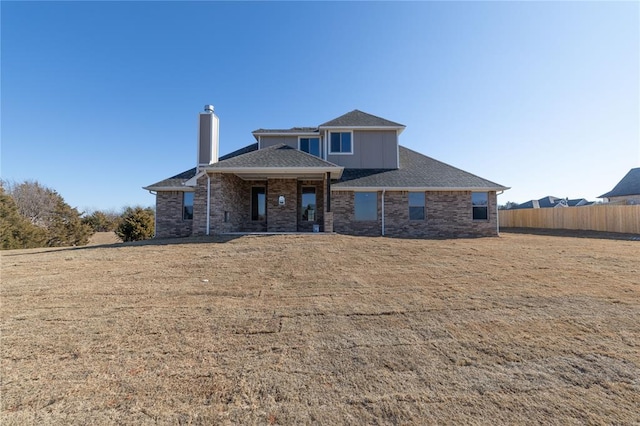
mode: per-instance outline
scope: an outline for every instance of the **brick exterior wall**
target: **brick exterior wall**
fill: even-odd
[[[206,227],[207,185],[207,176],[201,176],[197,181],[194,197],[193,229],[192,234],[197,236],[206,235]]]
[[[210,234],[216,234],[241,231],[244,223],[247,219],[248,213],[246,208],[248,195],[246,191],[247,184],[240,178],[231,174],[225,174],[217,173],[211,175],[211,181]],[[225,216],[229,219],[225,221]]]
[[[297,179],[269,179],[267,182],[267,200],[266,204],[267,224],[267,232],[297,232],[298,190]],[[279,203],[279,196],[285,196],[285,205],[280,207]]]
[[[472,214],[471,193],[467,191],[435,192],[425,192],[425,220],[409,220],[408,191],[391,191],[385,193],[385,232],[386,236],[425,238],[460,237],[497,236],[497,197],[495,192],[489,192],[489,213],[488,220],[473,220]]]
[[[377,193],[377,203],[378,209],[377,220],[373,221],[355,221],[354,214],[354,192],[350,191],[332,191],[331,206],[333,214],[333,224],[334,232],[343,234],[367,236],[380,236],[382,228],[381,225],[381,193]]]
[[[178,191],[158,192],[156,196],[156,223],[155,238],[173,238],[190,236],[192,232],[192,228],[193,220],[183,220],[183,192]]]
[[[382,192],[377,193],[378,214],[376,221],[354,221],[354,191],[331,191],[332,212],[325,213],[326,181],[299,181],[295,179],[270,179],[266,181],[245,181],[233,174],[211,174],[210,234],[233,232],[312,232],[314,224],[320,225],[320,232],[334,232],[351,235],[378,236],[382,235]],[[392,237],[415,238],[433,238],[497,236],[497,197],[495,192],[489,192],[489,220],[472,220],[471,191],[425,192],[425,210],[426,216],[424,220],[409,220],[409,193],[405,191],[386,191],[385,196],[385,235]],[[194,196],[194,220],[182,220],[182,192],[158,192],[156,199],[156,238],[180,237],[206,234],[206,216],[207,176],[202,176],[198,181]],[[267,221],[251,221],[251,188],[255,186],[266,187]],[[312,186],[316,188],[316,217],[314,222],[302,221],[302,187]],[[285,195],[286,203],[283,207],[277,203],[280,195]]]
[[[416,238],[466,237],[497,236],[497,197],[495,192],[489,192],[489,220],[472,220],[471,192],[466,191],[436,192],[425,192],[425,206],[426,216],[425,220],[409,220],[408,191],[386,191],[385,196],[385,236]],[[332,191],[332,204],[334,227],[335,232],[346,234],[369,236],[379,236],[382,232],[381,192],[378,192],[378,219],[374,221],[355,221],[353,208],[354,200],[354,193],[350,191]]]

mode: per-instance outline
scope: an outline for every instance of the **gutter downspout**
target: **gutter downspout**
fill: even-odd
[[[497,196],[503,194],[504,192],[504,190],[499,192],[496,192],[496,231],[498,236],[500,235],[499,216],[499,210],[497,200]]]
[[[209,236],[210,234],[210,189],[211,191],[210,182],[210,176],[208,172],[207,175],[207,194],[206,215],[206,235]]]
[[[382,203],[381,214],[382,224],[381,235],[384,236],[385,236],[385,207],[384,209],[385,203],[385,194],[386,190],[384,188],[382,191]]]

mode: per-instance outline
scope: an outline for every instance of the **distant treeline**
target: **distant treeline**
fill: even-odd
[[[151,238],[154,234],[154,212],[152,208],[134,207],[127,207],[120,213],[109,211],[80,212],[66,203],[60,194],[36,181],[27,181],[19,183],[0,181],[0,249],[13,249],[45,247],[79,246],[86,245],[94,232],[115,232],[124,241],[133,241]]]

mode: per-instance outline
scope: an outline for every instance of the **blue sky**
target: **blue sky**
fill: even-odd
[[[400,144],[513,189],[499,196],[499,203],[551,196],[592,199],[611,189],[632,168],[640,165],[640,3],[636,2],[339,2],[325,3],[293,2],[1,2],[1,176],[6,180],[34,179],[57,190],[69,204],[82,210],[117,209],[127,205],[153,205],[154,197],[140,188],[193,167],[196,159],[197,116],[205,104],[213,104],[220,119],[220,151],[222,155],[253,142],[252,129],[318,125],[356,108],[406,125]]]

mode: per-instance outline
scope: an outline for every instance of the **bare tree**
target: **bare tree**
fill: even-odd
[[[26,181],[19,183],[3,181],[3,185],[9,195],[11,195],[18,208],[19,213],[33,224],[43,227],[47,226],[56,207],[58,195],[55,191],[43,185],[36,181]]]

